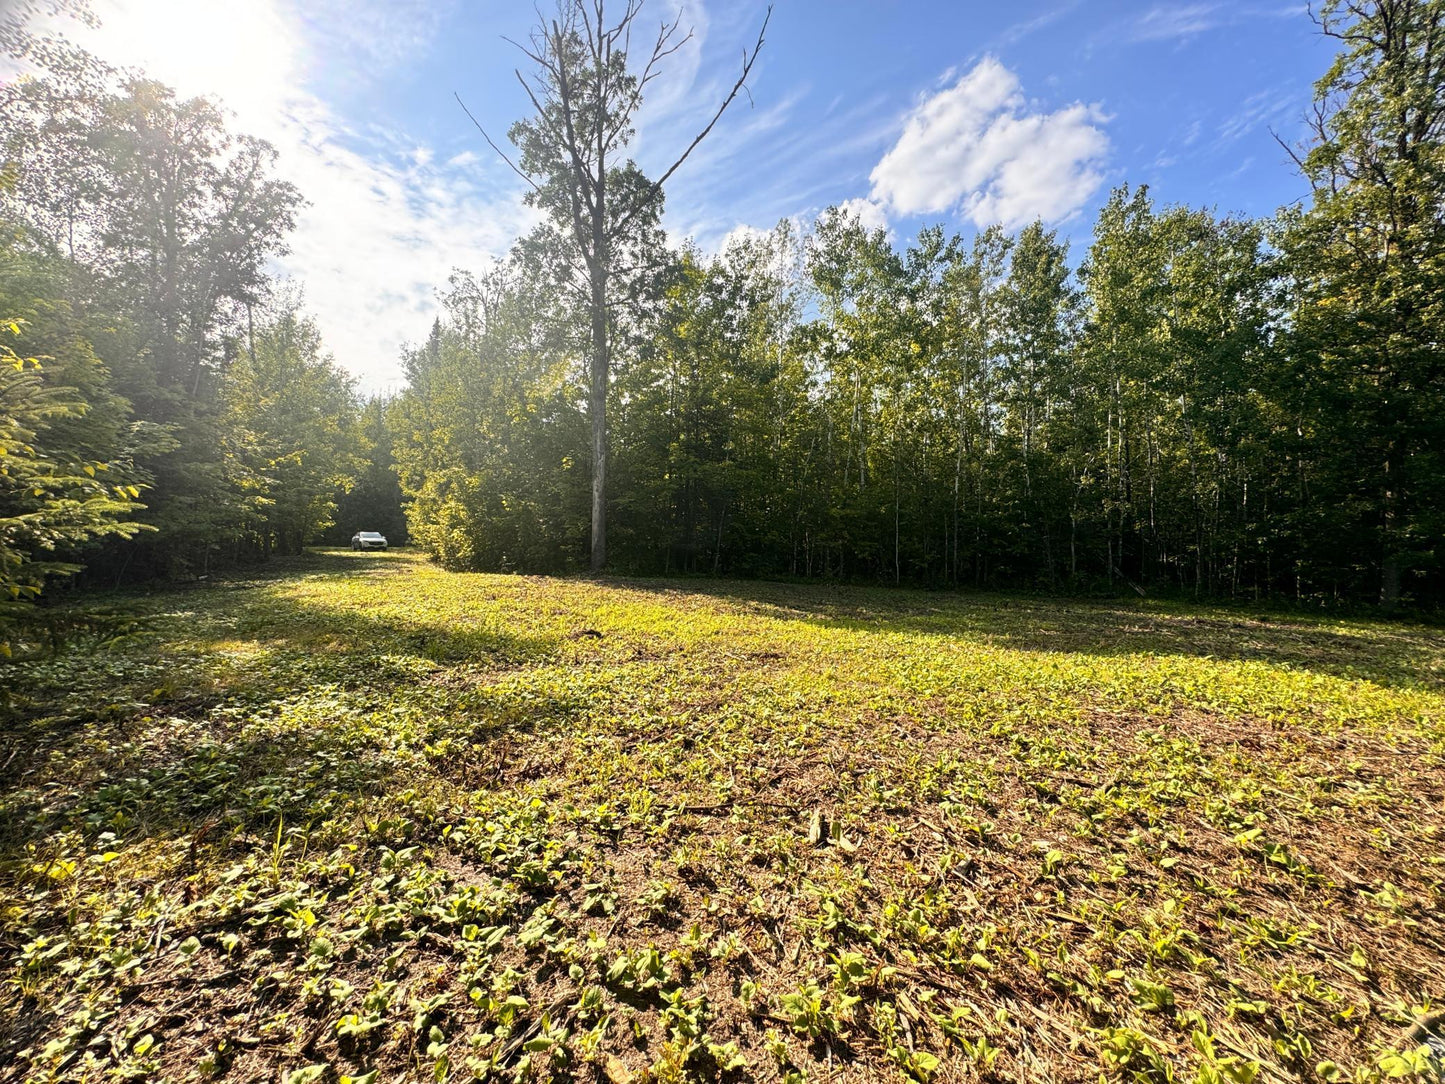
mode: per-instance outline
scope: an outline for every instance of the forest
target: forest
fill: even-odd
[[[6,18],[4,48],[38,70],[0,93],[4,201],[0,269],[5,364],[0,371],[0,570],[10,620],[69,581],[110,586],[193,576],[375,528],[410,541],[447,568],[535,572],[692,573],[1068,592],[1127,592],[1433,608],[1445,599],[1445,366],[1445,46],[1440,5],[1424,0],[1336,1],[1319,14],[1339,56],[1317,82],[1309,142],[1284,148],[1299,165],[1301,200],[1262,222],[1160,201],[1143,185],[1116,187],[1079,252],[1043,224],[958,235],[938,225],[899,239],[839,209],[707,252],[660,229],[663,188],[626,157],[631,121],[666,42],[648,62],[590,48],[593,23],[560,24],[526,55],[537,111],[509,133],[541,222],[504,259],[437,283],[444,313],[402,359],[405,388],[388,397],[362,397],[307,315],[301,287],[270,272],[307,194],[277,178],[274,149],[231,128],[223,111],[27,28],[27,6]],[[580,160],[560,121],[595,128],[597,155]]]
[[[518,5],[195,0],[14,0],[1,8],[0,150],[0,1084],[229,1081],[280,1084],[1441,1084],[1445,1068],[1445,0],[1326,0],[1311,12],[1244,4],[1024,3],[696,4],[710,42],[661,0],[558,0],[509,51],[524,108],[504,134],[475,80],[453,95],[437,87]],[[1016,168],[1048,169],[1034,136],[1053,123],[1128,129],[1084,103],[1039,113],[998,59],[921,92],[910,12],[1017,30],[1010,64],[1083,54],[1111,10],[1142,36],[1091,58],[1090,78],[1124,56],[1172,115],[1175,66],[1208,75],[1252,33],[1305,21],[1328,67],[1288,54],[1313,107],[1277,150],[1298,198],[1261,217],[1171,201],[1166,185],[1103,171],[1073,212],[990,226],[962,210],[898,236],[854,198],[707,244],[671,226],[698,173],[759,189],[857,118],[766,129],[776,53],[859,80],[817,16],[878,20],[867,51],[906,65],[914,119],[992,73]],[[221,94],[194,96],[77,44],[118,13],[189,60],[271,90],[267,58],[316,41],[360,101],[424,81],[456,143],[375,137],[362,188],[405,177],[379,205],[288,169],[288,156],[343,160],[352,132],[321,96],[283,100],[337,126],[247,128]],[[643,105],[677,88],[660,75],[722,41],[746,44],[683,82],[696,100],[661,127]],[[516,200],[442,198],[440,230],[408,215],[438,178],[479,186],[484,161]],[[322,236],[336,282],[286,263]],[[930,155],[987,149],[948,127]],[[307,218],[328,200],[342,207],[340,233]],[[346,546],[361,531],[384,533],[390,552]],[[1226,123],[1255,106],[1229,85]]]

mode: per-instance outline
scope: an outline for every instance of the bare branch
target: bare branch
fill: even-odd
[[[605,178],[600,174],[594,178],[589,167],[582,159],[572,115],[571,93],[565,62],[560,58],[563,39],[561,28],[554,21],[552,50],[559,58],[557,66],[559,74],[557,84],[565,131],[565,146],[571,158],[574,174],[579,185],[583,188],[585,201],[589,212],[596,214],[598,201]]]
[[[1270,134],[1286,153],[1293,161],[1298,169],[1303,173],[1305,169],[1305,164],[1303,158],[1271,127],[1268,129]]]
[[[767,10],[756,42],[750,54],[745,52],[740,76],[711,119],[674,162],[648,189],[644,196],[620,218],[615,228],[620,231],[634,217],[656,198],[666,182],[687,159],[693,151],[711,131],[728,107],[745,87],[745,83],[764,43],[766,30],[774,8],[770,5]]]
[[[540,67],[544,68],[550,74],[555,74],[555,67],[548,57],[548,50],[538,44],[534,35],[533,40],[533,47],[529,48],[521,44],[514,39],[503,35],[502,40],[512,45]]]
[[[459,93],[454,92],[454,96],[463,110],[482,135],[487,143],[492,149],[513,171],[530,185],[532,189],[540,193],[542,190],[535,180],[517,166],[501,149],[491,138],[473,115],[460,97]]]
[[[558,132],[553,121],[551,121],[536,93],[519,70],[513,71],[536,111],[538,121],[557,143],[564,145],[571,154],[573,170],[581,179],[590,177],[576,150],[575,140],[571,130],[570,113],[567,106],[565,86],[563,84],[563,103],[566,132]],[[588,205],[590,210],[592,204],[589,200]]]
[[[691,29],[678,40],[672,40],[680,25],[681,11],[670,24],[664,22],[660,24],[658,35],[648,59],[625,106],[616,112],[617,120],[609,132],[609,141],[616,139],[640,104],[646,88],[660,73],[659,63],[677,52],[694,37]]]

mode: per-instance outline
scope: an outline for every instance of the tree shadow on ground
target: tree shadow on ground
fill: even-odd
[[[103,660],[90,650],[63,655],[18,689],[0,719],[0,741],[10,748],[0,759],[0,862],[23,856],[26,847],[69,828],[91,838],[110,831],[123,838],[176,839],[205,830],[254,831],[282,822],[289,825],[334,812],[335,804],[407,787],[416,769],[434,761],[445,778],[448,758],[486,759],[487,750],[568,719],[577,709],[563,693],[521,692],[478,682],[449,685],[432,682],[433,675],[457,668],[483,673],[507,671],[551,655],[557,639],[490,624],[440,623],[331,607],[269,590],[238,606],[228,591],[251,580],[234,579],[195,596],[193,659],[202,664],[159,677],[154,664],[127,669],[127,662],[165,660],[171,644],[129,646]],[[325,575],[390,575],[404,570],[325,554],[305,556],[265,582],[313,571]],[[207,628],[208,615],[224,618],[218,631]],[[434,756],[428,749],[444,737],[448,744]],[[175,593],[162,601],[174,611]]]
[[[1277,611],[1174,602],[1098,600],[953,593],[888,587],[762,582],[617,579],[618,587],[665,596],[703,595],[747,612],[781,621],[799,621],[831,628],[947,638],[1018,650],[1108,656],[1178,656],[1264,663],[1403,689],[1445,689],[1445,629],[1397,623],[1281,613]]]

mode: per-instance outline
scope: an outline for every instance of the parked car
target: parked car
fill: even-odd
[[[381,533],[373,531],[360,531],[354,535],[351,541],[351,546],[353,550],[387,549],[387,540]]]

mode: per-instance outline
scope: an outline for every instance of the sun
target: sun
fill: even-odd
[[[217,99],[244,121],[271,119],[300,82],[306,66],[301,36],[292,19],[272,0],[97,0],[93,7],[100,24],[96,29],[75,28],[67,32],[76,42],[112,64],[139,68],[187,96],[206,95]]]

